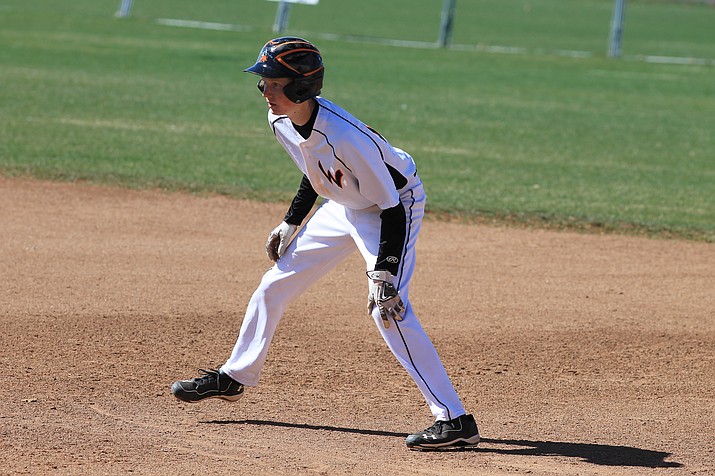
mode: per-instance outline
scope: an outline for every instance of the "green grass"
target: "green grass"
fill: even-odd
[[[611,0],[459,1],[454,43],[526,47],[530,54],[504,55],[468,50],[421,49],[323,39],[316,40],[327,61],[325,96],[343,105],[415,157],[429,195],[429,211],[474,219],[507,220],[539,225],[655,233],[713,241],[715,231],[715,67],[707,65],[668,65],[605,58]],[[272,136],[265,120],[265,106],[255,87],[255,79],[241,71],[255,60],[258,49],[270,36],[276,4],[262,0],[236,1],[137,0],[132,19],[113,19],[120,0],[57,2],[34,0],[0,0],[0,173],[63,180],[83,180],[134,187],[158,187],[266,200],[290,200],[298,184],[299,174]],[[378,9],[367,2],[323,2],[317,7],[295,6],[290,27],[305,34],[333,33],[426,41],[436,41],[441,1],[382,2],[384,15],[364,25],[363,16]],[[624,51],[629,54],[715,58],[715,7],[629,1]],[[154,20],[161,17],[250,25],[250,31],[211,31],[160,26]],[[547,53],[561,49],[591,51],[591,57],[578,59]]]

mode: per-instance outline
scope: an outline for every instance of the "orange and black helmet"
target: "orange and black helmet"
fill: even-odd
[[[284,88],[284,92],[289,99],[296,103],[301,103],[320,94],[323,83],[324,69],[321,55],[318,49],[310,42],[304,39],[296,37],[281,37],[269,41],[262,48],[254,65],[244,70],[265,78],[289,78],[293,80]],[[262,84],[260,80],[258,86],[262,91]]]

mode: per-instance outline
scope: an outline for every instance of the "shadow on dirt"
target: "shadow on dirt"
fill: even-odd
[[[597,465],[612,466],[623,466],[657,468],[669,468],[682,467],[681,463],[664,461],[671,453],[655,451],[625,446],[603,445],[599,444],[520,440],[482,438],[479,447],[475,448],[461,449],[456,451],[465,451],[511,455],[536,456],[558,456],[578,458],[583,461]],[[214,420],[202,422],[206,424],[227,425],[251,425],[296,428],[302,429],[340,432],[374,436],[384,436],[404,439],[408,435],[403,433],[374,430],[294,423],[264,420],[230,420],[226,421]]]
[[[482,438],[480,445],[475,451],[511,455],[540,456],[557,456],[574,457],[593,464],[609,466],[633,466],[655,468],[667,468],[682,467],[681,463],[664,461],[671,453],[648,450],[625,446],[604,445],[598,444],[543,441],[517,440]]]

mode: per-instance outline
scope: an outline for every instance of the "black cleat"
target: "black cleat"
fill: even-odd
[[[209,398],[218,398],[229,401],[237,401],[243,394],[244,390],[244,386],[230,378],[229,376],[217,370],[208,370],[200,369],[202,376],[196,378],[174,382],[171,388],[173,395],[178,399],[190,403],[194,403]]]
[[[411,450],[443,450],[456,449],[476,446],[480,442],[480,437],[477,425],[472,415],[464,415],[448,421],[437,420],[432,426],[421,432],[409,435],[406,440],[407,447]]]

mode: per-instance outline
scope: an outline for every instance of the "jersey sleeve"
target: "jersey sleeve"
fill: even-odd
[[[388,144],[379,134],[369,131],[348,142],[346,157],[353,157],[351,164],[359,185],[360,193],[382,209],[380,216],[381,222],[379,246],[375,269],[390,271],[393,275],[397,275],[403,252],[406,233],[406,216],[404,207],[401,202],[398,190],[406,184],[407,180],[393,167],[389,165],[386,154],[391,154],[391,148],[382,146]]]
[[[366,132],[361,134],[357,134],[350,141],[344,141],[339,155],[345,158],[358,183],[360,194],[383,210],[396,206],[400,200],[395,178],[391,169],[386,160],[386,154],[390,153],[389,149],[381,147],[380,143],[383,139]]]

